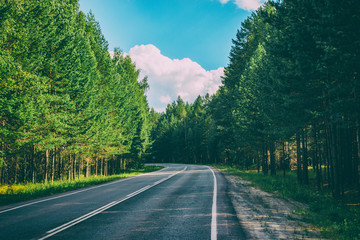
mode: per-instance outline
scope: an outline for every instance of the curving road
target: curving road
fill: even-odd
[[[12,205],[0,207],[0,239],[26,239],[213,239],[246,239],[230,200],[227,194],[227,183],[223,175],[210,167],[204,166],[173,164],[162,164],[165,168],[159,171],[125,179],[76,191]]]

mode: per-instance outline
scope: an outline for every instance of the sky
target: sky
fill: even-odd
[[[91,10],[100,24],[102,32],[109,44],[109,52],[117,47],[130,56],[140,71],[140,78],[147,76],[150,87],[147,93],[149,105],[159,112],[164,111],[167,105],[176,100],[178,96],[190,103],[199,95],[214,94],[220,86],[224,68],[228,65],[228,58],[232,44],[232,40],[235,36],[243,21],[250,15],[252,11],[260,6],[263,0],[80,0],[80,10],[87,13]]]

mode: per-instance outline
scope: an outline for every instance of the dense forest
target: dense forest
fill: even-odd
[[[270,1],[251,14],[242,24],[234,39],[222,84],[216,95],[199,97],[192,104],[186,103],[180,98],[168,105],[165,113],[157,113],[149,109],[145,94],[148,87],[147,79],[139,79],[139,71],[129,57],[116,48],[110,57],[107,40],[103,37],[99,24],[92,13],[86,15],[80,11],[77,0],[24,1],[20,0],[0,0],[0,183],[43,182],[87,176],[94,174],[109,175],[141,164],[146,157],[149,161],[206,164],[217,163],[234,165],[272,175],[296,171],[299,182],[306,185],[312,181],[318,189],[329,188],[335,197],[340,197],[347,191],[360,191],[359,169],[360,153],[360,11],[357,0],[340,1],[326,0],[294,0]]]
[[[147,100],[144,94],[148,87],[146,79],[139,79],[139,72],[130,58],[122,54],[120,50],[115,49],[113,58],[109,53],[108,44],[101,32],[100,26],[91,12],[87,16],[79,10],[78,0],[54,0],[42,1],[0,0],[0,181],[1,185],[25,182],[44,182],[62,179],[74,179],[78,176],[96,174],[106,175],[120,172],[129,166],[136,167],[142,160],[150,145],[149,137],[152,126]]]
[[[340,197],[347,191],[359,191],[360,124],[360,10],[357,0],[340,1],[326,0],[284,0],[275,2],[270,1],[251,14],[242,24],[234,39],[221,87],[214,96],[198,97],[193,104],[186,103],[180,98],[168,106],[165,113],[156,115],[156,123],[152,131],[154,156],[157,161],[195,163],[223,163],[257,170],[269,175],[285,174],[290,170],[296,171],[298,180],[301,184],[309,184],[309,169],[314,176],[312,183],[319,189],[325,188],[330,189],[335,197]]]

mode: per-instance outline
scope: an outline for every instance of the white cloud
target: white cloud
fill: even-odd
[[[199,94],[203,96],[207,93],[214,94],[221,83],[221,78],[224,74],[224,68],[221,67],[215,70],[207,71],[197,63],[188,58],[180,59],[171,59],[161,54],[160,50],[153,45],[149,44],[150,45],[138,45],[130,49],[129,54],[132,59],[136,64],[137,68],[141,70],[141,78],[148,75],[148,81],[150,88],[147,94],[150,106],[155,108],[157,110],[163,111],[166,107],[166,105],[176,100],[179,95],[184,101],[193,102]]]
[[[160,96],[159,100],[161,101],[159,102],[166,104],[170,102],[171,102],[171,98],[168,94],[167,96]]]
[[[255,10],[261,6],[264,1],[260,0],[235,0],[235,3],[239,8],[250,11],[251,10]]]
[[[261,6],[265,1],[266,0],[233,0],[234,4],[235,4],[240,8],[248,11],[255,10]],[[223,4],[225,4],[231,0],[218,0]]]

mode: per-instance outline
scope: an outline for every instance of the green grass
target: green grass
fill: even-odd
[[[121,174],[109,176],[101,176],[81,177],[75,180],[69,181],[67,180],[63,180],[45,183],[30,183],[26,184],[4,185],[0,185],[0,205],[4,205],[13,203],[32,199],[51,195],[90,186],[108,182],[123,178],[141,174],[158,170],[164,168],[159,166],[144,166],[143,168],[134,170],[130,170]]]
[[[345,204],[349,201],[341,200],[336,201],[329,192],[325,191],[318,192],[314,186],[304,186],[297,183],[296,172],[287,172],[285,177],[281,174],[274,176],[265,176],[254,171],[246,171],[233,167],[218,165],[213,165],[219,169],[241,177],[241,178],[250,182],[264,191],[272,193],[279,197],[286,199],[292,199],[308,205],[310,209],[304,209],[296,212],[303,217],[303,221],[309,222],[318,228],[322,233],[325,238],[332,239],[352,239],[350,240],[360,239],[360,199],[357,198],[352,200],[354,204]]]

